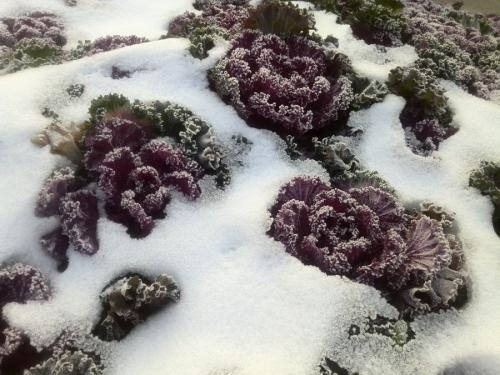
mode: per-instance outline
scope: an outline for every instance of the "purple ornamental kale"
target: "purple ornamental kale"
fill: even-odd
[[[38,352],[29,344],[29,340],[20,330],[9,327],[1,317],[2,308],[8,303],[14,302],[19,303],[24,303],[30,300],[47,300],[50,294],[50,290],[48,280],[42,275],[40,271],[31,266],[18,263],[0,269],[0,373],[4,373],[8,374],[15,373],[12,369],[31,362]]]
[[[327,59],[321,47],[315,42],[303,37],[292,37],[286,41],[273,34],[264,35],[258,30],[245,30],[235,39],[227,56],[221,60],[211,72],[211,78],[219,95],[231,101],[240,115],[244,118],[276,130],[297,135],[301,135],[311,130],[322,128],[329,122],[337,119],[340,112],[347,110],[352,99],[352,90],[350,81],[344,76],[337,79],[327,77]]]
[[[88,170],[96,173],[99,187],[104,194],[106,203],[105,207],[109,218],[127,226],[131,235],[142,237],[150,233],[154,225],[154,220],[164,216],[164,210],[170,199],[170,193],[172,189],[178,190],[191,199],[196,199],[200,194],[200,189],[197,183],[203,174],[199,164],[187,158],[180,149],[159,140],[151,140],[147,133],[139,123],[121,118],[113,118],[99,122],[85,140],[87,150],[84,157],[84,162]]]
[[[148,39],[134,35],[125,36],[117,35],[112,35],[99,38],[91,42],[86,40],[85,43],[79,42],[78,46],[74,52],[76,59],[84,56],[91,56],[96,54],[113,50],[137,44],[148,42]]]
[[[218,27],[232,34],[238,33],[242,27],[242,23],[248,18],[249,14],[248,7],[234,4],[228,2],[210,1],[200,6],[202,12],[199,16],[191,12],[186,12],[171,21],[168,28],[168,36],[187,37],[194,28]]]
[[[405,9],[405,16],[407,20],[407,30],[410,37],[410,43],[414,45],[420,58],[416,63],[421,67],[429,68],[440,78],[451,80],[468,90],[473,94],[488,99],[492,91],[500,90],[500,56],[499,52],[500,40],[497,24],[498,20],[493,17],[478,15],[470,15],[466,13],[452,10],[429,0],[408,0]]]
[[[59,208],[61,200],[67,193],[75,191],[84,186],[84,181],[75,175],[75,170],[69,167],[64,167],[53,171],[51,176],[47,179],[38,196],[38,199],[36,203],[35,212],[37,216],[44,217],[54,216],[59,214]]]
[[[143,127],[139,126],[136,122],[118,117],[97,123],[90,136],[85,137],[85,146],[88,151],[84,154],[84,164],[87,169],[92,172],[97,172],[103,160],[108,153],[119,147],[128,147],[132,152],[136,152],[147,142],[149,138]]]
[[[392,194],[373,186],[343,190],[330,187],[316,178],[297,177],[281,188],[275,204],[271,209],[273,220],[271,233],[275,239],[283,243],[287,252],[301,260],[304,264],[317,266],[325,273],[333,275],[343,275],[362,283],[370,285],[390,294],[401,293],[407,301],[412,299],[413,307],[407,302],[400,309],[424,311],[425,302],[409,292],[433,282],[435,294],[446,282],[458,286],[454,289],[446,285],[448,293],[443,292],[427,310],[448,306],[458,294],[458,288],[464,284],[464,275],[451,269],[453,257],[459,253],[459,244],[454,238],[444,234],[441,223],[423,215],[407,217],[403,207]]]
[[[29,300],[45,300],[49,297],[50,291],[48,282],[41,272],[31,266],[17,263],[10,266],[0,269],[0,309],[6,304],[12,302],[24,303]]]
[[[34,38],[43,39],[58,46],[62,46],[66,43],[66,39],[63,34],[64,28],[62,24],[54,14],[43,12],[33,12],[25,16],[17,17],[7,17],[0,19],[0,46],[5,46],[11,48],[18,42],[24,39]]]

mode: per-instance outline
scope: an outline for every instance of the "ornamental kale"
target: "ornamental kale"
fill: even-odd
[[[41,217],[60,216],[60,227],[44,235],[40,241],[43,249],[54,258],[59,261],[59,270],[64,270],[67,266],[68,259],[66,253],[70,243],[76,251],[89,255],[94,255],[98,251],[97,228],[97,223],[99,216],[97,205],[97,198],[94,192],[85,189],[86,181],[76,174],[75,170],[69,167],[65,167],[54,171],[45,183],[39,194],[35,210],[36,215]]]
[[[349,330],[349,337],[360,335],[360,334],[365,335],[367,334],[372,335],[382,335],[388,337],[393,340],[394,344],[401,346],[403,346],[415,337],[415,333],[407,322],[403,320],[390,319],[383,316],[377,315],[374,319],[370,317],[360,326],[352,324]]]
[[[67,249],[69,245],[81,253],[92,255],[98,250],[97,223],[99,216],[97,195],[103,202],[108,218],[126,226],[129,234],[135,237],[146,237],[154,227],[154,220],[164,218],[166,205],[171,201],[171,193],[176,190],[194,201],[201,193],[198,181],[206,174],[213,175],[219,187],[225,187],[230,181],[229,168],[223,161],[222,149],[216,140],[210,126],[183,107],[167,102],[144,103],[139,101],[132,103],[122,95],[110,94],[93,100],[89,110],[90,120],[78,128],[78,136],[74,136],[68,131],[62,131],[62,125],[57,120],[41,135],[36,138],[36,143],[52,142],[53,150],[70,157],[77,165],[78,169],[67,167],[54,171],[40,192],[35,211],[41,217],[58,216],[61,225],[40,238],[43,249],[59,262],[58,270],[63,271],[68,265]]]
[[[277,0],[265,0],[258,6],[250,10],[250,14],[243,26],[248,29],[254,29],[259,30],[264,34],[274,34],[284,39],[294,36],[308,36],[310,31],[314,29],[315,22],[313,17],[308,11],[290,3],[284,3]]]
[[[333,188],[315,178],[298,177],[282,187],[271,211],[273,221],[270,233],[277,240],[283,243],[287,252],[301,260],[304,264],[316,266],[329,275],[343,275],[362,283],[374,286],[385,293],[389,301],[399,308],[403,316],[446,308],[456,301],[465,288],[466,275],[460,271],[462,267],[460,243],[451,235],[445,234],[439,222],[421,214],[409,216],[393,194],[373,186],[357,187],[344,190]]]
[[[54,14],[43,12],[34,12],[24,16],[18,17],[8,17],[0,19],[0,69],[9,72],[19,70],[28,67],[34,67],[42,65],[60,62],[63,58],[63,52],[61,47],[66,44],[66,39],[63,33],[64,29],[63,25]]]
[[[79,144],[82,135],[82,131],[81,127],[75,124],[65,125],[56,117],[44,130],[31,139],[32,143],[42,147],[48,145],[50,146],[50,150],[52,153],[64,156],[73,162],[78,164],[82,158],[82,154],[78,144]]]
[[[410,43],[414,45],[419,56],[422,61],[417,61],[417,66],[424,66],[432,70],[437,77],[451,80],[473,94],[487,99],[493,91],[500,90],[500,68],[499,57],[500,35],[498,25],[493,18],[480,15],[470,15],[459,10],[453,10],[428,0],[408,0],[405,11],[410,39]]]
[[[0,309],[6,304],[11,302],[24,303],[30,300],[45,300],[50,296],[50,291],[48,282],[41,272],[30,266],[17,263],[0,269]]]
[[[319,129],[336,120],[342,112],[347,110],[352,99],[352,91],[349,79],[343,76],[336,78],[327,75],[327,58],[320,45],[303,37],[292,37],[285,41],[272,34],[266,35],[256,30],[245,30],[235,39],[227,56],[220,61],[210,73],[209,77],[219,95],[232,103],[241,116],[257,126],[265,126],[278,132],[301,135],[314,129]]]
[[[353,373],[351,374],[349,371],[342,367],[335,361],[327,357],[326,357],[324,358],[323,358],[319,366],[319,374],[321,375],[358,375],[358,373]]]
[[[320,8],[338,14],[341,22],[346,23],[350,25],[355,36],[370,44],[377,44],[387,46],[400,46],[405,39],[405,31],[406,27],[403,12],[404,4],[398,0],[312,0],[311,2]]]
[[[48,299],[50,292],[49,284],[46,278],[36,269],[28,265],[17,263],[12,265],[0,268],[0,373],[13,374],[21,373],[23,366],[30,366],[37,357],[37,351],[30,345],[29,340],[20,330],[9,327],[6,322],[2,319],[1,312],[4,306],[8,303],[14,302],[19,303],[24,303],[30,300],[44,300]]]
[[[151,281],[140,275],[134,274],[119,279],[103,290],[100,296],[103,309],[103,318],[94,329],[94,333],[101,339],[106,341],[121,340],[136,326],[148,317],[162,308],[170,302],[178,302],[180,298],[180,292],[174,279],[166,274],[161,274]]]
[[[86,40],[83,42],[79,40],[77,47],[70,52],[70,59],[78,59],[87,56],[91,56],[100,53],[137,44],[148,42],[148,39],[134,35],[125,36],[117,35],[112,35],[99,38],[93,41]]]
[[[487,161],[482,161],[478,169],[472,171],[469,181],[469,185],[479,190],[481,194],[489,196],[494,206],[493,216],[492,218],[493,226],[497,234],[500,236],[500,164]]]
[[[215,42],[219,39],[229,39],[241,30],[243,21],[247,19],[249,15],[247,4],[234,4],[228,1],[208,1],[203,3],[199,2],[195,6],[202,11],[198,16],[191,12],[187,12],[177,17],[169,23],[168,33],[168,37],[188,37],[191,43],[190,51],[193,56],[197,58],[202,59],[208,56],[208,51],[215,46]]]
[[[90,375],[100,375],[103,373],[100,365],[89,355],[79,350],[72,352],[64,352],[58,357],[51,357],[46,361],[26,371],[24,375],[83,375],[81,374]]]
[[[388,83],[389,88],[394,94],[402,96],[406,100],[406,104],[401,113],[400,118],[402,125],[405,130],[407,143],[414,153],[426,156],[438,149],[440,143],[455,133],[457,129],[451,126],[452,116],[451,110],[448,106],[448,100],[444,95],[444,91],[430,72],[424,69],[408,68],[404,68],[398,67],[390,72]]]
[[[320,162],[327,171],[333,180],[344,180],[350,176],[359,169],[359,162],[352,151],[345,142],[343,142],[341,138],[333,136],[329,138],[324,138],[321,140],[315,137],[311,140],[314,146],[314,159]]]
[[[0,19],[0,46],[4,46],[12,48],[19,42],[23,40],[36,38],[52,42],[55,45],[61,47],[66,44],[66,39],[64,35],[64,27],[56,15],[45,12],[34,12],[24,16],[18,17],[8,17]]]

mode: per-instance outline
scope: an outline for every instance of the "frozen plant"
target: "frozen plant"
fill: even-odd
[[[0,268],[0,309],[8,303],[12,302],[23,303],[32,300],[46,300],[50,294],[49,284],[46,278],[42,275],[40,271],[33,267],[19,263],[18,263]]]
[[[302,135],[309,131],[322,128],[338,119],[339,115],[348,109],[353,96],[350,81],[345,76],[335,77],[327,74],[327,57],[319,44],[303,37],[294,37],[284,40],[273,34],[264,35],[260,30],[244,30],[233,42],[228,54],[208,73],[216,91],[221,97],[230,101],[241,116],[252,124],[272,129],[279,133]]]
[[[400,115],[400,120],[405,131],[407,143],[413,152],[425,156],[429,155],[439,148],[440,143],[458,131],[451,125],[452,113],[448,105],[448,101],[444,94],[444,90],[439,84],[430,71],[426,69],[419,69],[415,67],[403,68],[399,67],[390,71],[388,82],[388,86],[391,92],[404,98],[407,102]]]
[[[294,36],[308,36],[310,31],[314,29],[315,23],[313,16],[305,9],[301,9],[297,6],[289,2],[288,3],[277,0],[265,0],[256,7],[251,9],[249,16],[244,23],[244,27],[248,29],[254,29],[259,30],[264,34],[274,34],[284,39]]]
[[[66,90],[67,93],[71,99],[75,99],[81,97],[85,90],[85,85],[77,83],[73,84],[71,84]]]
[[[481,161],[479,167],[471,172],[469,181],[469,185],[479,190],[481,194],[489,196],[494,206],[494,209],[492,219],[493,226],[497,234],[500,236],[500,164],[489,161]]]
[[[473,94],[488,99],[493,91],[500,90],[500,61],[499,56],[500,34],[498,25],[493,18],[481,15],[471,15],[458,9],[451,9],[428,0],[408,0],[404,10],[409,38],[409,42],[414,45],[420,58],[416,65],[420,67],[424,66],[432,70],[436,76],[453,81]]]
[[[54,171],[46,181],[39,194],[35,210],[36,215],[42,217],[59,216],[61,226],[44,235],[41,239],[41,245],[47,253],[59,261],[59,269],[64,270],[67,265],[67,257],[66,253],[70,243],[75,250],[88,255],[92,255],[98,250],[97,229],[97,221],[99,217],[97,206],[97,198],[93,192],[85,189],[86,181],[76,174],[75,170],[69,167],[64,167]]]
[[[349,329],[349,337],[368,334],[371,335],[382,335],[392,339],[395,345],[403,346],[415,337],[415,333],[407,322],[403,320],[390,319],[383,316],[377,315],[374,319],[370,317],[367,318],[363,325],[352,325]]]
[[[48,41],[60,47],[66,44],[66,39],[64,35],[64,27],[56,15],[46,12],[35,12],[19,17],[5,17],[0,19],[0,46],[6,46],[12,48],[19,42],[23,40],[36,38]]]
[[[135,274],[120,278],[104,289],[100,296],[103,309],[103,318],[94,329],[94,333],[101,339],[106,341],[121,340],[136,326],[142,322],[149,316],[162,308],[170,302],[178,302],[180,298],[180,291],[174,279],[166,274],[161,274],[151,281],[140,275]]]
[[[382,291],[389,301],[395,305],[405,317],[449,307],[462,296],[467,276],[460,270],[463,266],[460,244],[451,234],[445,234],[441,223],[424,215],[407,215],[404,208],[393,194],[373,186],[355,187],[344,190],[333,188],[316,178],[298,177],[282,187],[271,210],[273,221],[270,233],[277,240],[284,244],[286,251],[307,265],[313,265],[329,275],[343,275],[359,282],[373,286]]]
[[[406,29],[405,19],[403,15],[404,2],[397,0],[312,0],[311,2],[320,8],[338,14],[340,22],[349,24],[351,27],[355,36],[370,44],[377,44],[385,46],[396,46],[400,45],[405,41]]]
[[[79,163],[82,157],[81,151],[79,147],[79,142],[82,135],[82,127],[74,123],[68,124],[64,124],[56,117],[44,130],[36,135],[31,139],[32,143],[42,147],[48,145],[50,146],[50,150],[52,153],[64,156],[75,163]]]
[[[63,52],[61,47],[66,44],[66,39],[64,35],[64,27],[56,15],[45,12],[35,12],[19,17],[5,17],[0,20],[0,69],[6,72],[16,71],[21,69],[60,62],[63,58]]]
[[[87,56],[91,56],[95,54],[109,51],[137,44],[148,42],[148,39],[134,35],[125,36],[117,35],[112,35],[99,38],[93,41],[86,40],[83,42],[79,41],[77,46],[74,50],[70,51],[70,58],[72,59],[81,58]]]
[[[103,372],[99,365],[95,363],[94,359],[82,351],[77,351],[73,352],[65,352],[59,357],[55,358],[51,357],[46,361],[24,372],[24,375],[101,375]]]
[[[202,59],[208,56],[208,51],[214,47],[217,39],[229,39],[241,30],[243,21],[247,19],[249,15],[247,4],[235,4],[229,1],[207,1],[205,2],[199,2],[194,6],[201,10],[201,14],[197,15],[191,12],[186,12],[171,21],[168,28],[168,37],[188,37],[191,43],[190,51],[193,56],[197,58]]]
[[[50,345],[46,347],[41,351],[36,363],[22,373],[25,375],[99,375],[103,374],[104,367],[102,361],[101,348],[102,346],[97,339],[79,332],[69,331],[65,331]]]
[[[39,301],[48,299],[50,295],[50,289],[48,280],[42,275],[40,271],[28,265],[17,263],[12,265],[4,266],[0,268],[0,373],[4,374],[15,374],[22,371],[22,366],[29,365],[35,361],[37,357],[37,351],[30,345],[29,340],[20,330],[9,327],[2,317],[1,313],[4,306],[9,302],[24,303],[31,300],[35,300]]]
[[[349,371],[342,367],[335,361],[327,357],[326,357],[324,358],[323,358],[319,366],[319,375],[359,375],[356,373],[350,373]]]

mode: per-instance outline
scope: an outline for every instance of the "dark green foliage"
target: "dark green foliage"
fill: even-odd
[[[481,161],[479,168],[474,170],[471,174],[469,182],[469,185],[479,190],[482,194],[487,195],[491,198],[492,202],[496,205],[500,205],[500,164],[489,161]]]
[[[383,316],[377,315],[374,320],[370,316],[362,326],[355,325],[351,325],[349,332],[349,337],[368,334],[371,335],[383,335],[393,340],[394,344],[399,346],[403,346],[411,340],[415,338],[415,333],[407,322],[403,320],[390,319]]]
[[[250,15],[244,24],[245,28],[261,30],[263,34],[274,34],[286,39],[293,36],[308,36],[310,31],[314,29],[314,18],[305,9],[301,9],[290,2],[286,3],[275,0],[265,0],[258,6],[250,11]]]
[[[130,276],[122,277],[103,290],[100,297],[103,308],[103,318],[93,332],[101,339],[106,341],[121,340],[136,326],[145,320],[147,317],[156,312],[170,302],[177,302],[180,298],[180,292],[174,279],[167,275],[161,274],[151,281],[140,275],[135,274]]]
[[[352,151],[344,141],[339,137],[331,137],[319,140],[318,138],[313,138],[312,142],[314,146],[314,159],[320,162],[327,171],[333,180],[346,179],[359,169],[359,162]]]
[[[16,71],[31,67],[36,67],[44,65],[61,63],[64,59],[62,48],[49,40],[38,38],[32,38],[19,41],[14,47],[3,54],[0,54],[0,69],[4,69],[9,72]]]
[[[94,124],[103,119],[104,115],[109,112],[112,112],[118,109],[129,105],[130,101],[124,96],[119,94],[109,94],[105,95],[102,95],[92,101],[89,109],[90,119],[90,123]]]
[[[500,164],[488,161],[482,161],[478,169],[472,171],[469,181],[469,185],[479,190],[484,195],[489,196],[494,206],[494,213],[493,211],[492,221],[495,232],[500,236]]]
[[[431,70],[417,67],[404,68],[398,67],[390,72],[387,84],[391,92],[403,97],[407,102],[400,115],[400,120],[404,129],[407,143],[411,150],[417,154],[427,156],[439,148],[440,143],[455,133],[457,129],[451,126],[452,112],[448,105],[448,101],[444,94],[444,90],[439,84]]]

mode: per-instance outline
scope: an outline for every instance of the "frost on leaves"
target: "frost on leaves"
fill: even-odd
[[[103,318],[94,329],[94,333],[101,339],[106,341],[121,340],[136,326],[143,321],[149,316],[162,308],[167,304],[171,302],[177,302],[180,298],[180,292],[174,279],[166,274],[158,275],[152,282],[139,275],[135,274],[130,276],[122,277],[103,290],[100,296],[103,309]]]
[[[298,258],[305,264],[319,267],[323,272],[333,275],[343,275],[359,282],[374,286],[384,292],[392,303],[399,307],[402,314],[407,317],[417,313],[449,307],[463,290],[465,286],[466,276],[462,270],[460,243],[451,235],[444,233],[441,223],[425,215],[417,214],[411,216],[405,213],[404,208],[393,194],[374,186],[352,187],[345,190],[330,187],[316,178],[297,177],[282,188],[271,211],[273,218],[271,233],[274,238],[284,244],[286,251]],[[424,289],[433,296],[431,300],[424,298]]]
[[[311,130],[321,128],[331,121],[337,120],[340,113],[348,109],[353,95],[350,80],[344,76],[334,78],[327,75],[327,58],[320,45],[313,41],[302,37],[294,37],[284,40],[273,34],[266,35],[256,30],[245,30],[235,39],[227,56],[218,62],[210,74],[210,78],[220,96],[230,101],[242,117],[263,126],[288,134],[301,135]]]

